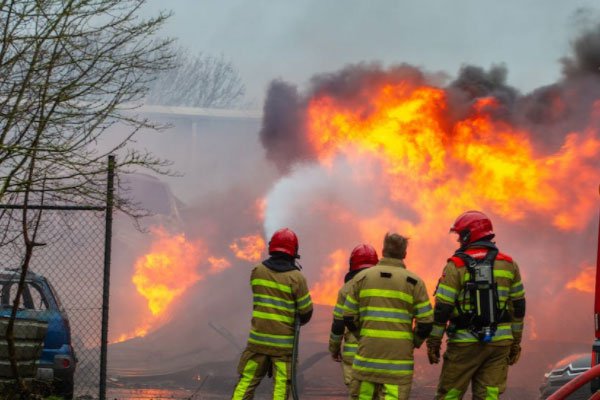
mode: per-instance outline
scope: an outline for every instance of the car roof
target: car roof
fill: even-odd
[[[9,268],[0,270],[0,280],[10,280],[8,281],[16,280],[20,277],[21,271],[19,268]],[[35,281],[42,281],[46,279],[42,276],[31,271],[27,271],[26,280]]]
[[[555,363],[552,367],[552,369],[562,369],[566,367],[570,364],[574,368],[586,368],[591,366],[591,353],[576,353],[578,354],[573,354],[566,357]]]

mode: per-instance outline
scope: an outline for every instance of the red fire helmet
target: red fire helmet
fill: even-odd
[[[275,252],[279,252],[287,254],[294,257],[298,257],[298,239],[295,233],[291,230],[287,228],[283,228],[278,230],[273,234],[269,243],[269,254]]]
[[[456,220],[450,229],[450,232],[458,233],[461,244],[469,244],[479,240],[485,237],[495,237],[491,220],[483,213],[479,211],[472,210],[462,213]]]
[[[360,244],[352,250],[349,262],[350,267],[349,270],[352,271],[370,267],[378,263],[379,259],[376,251],[371,245],[365,244]]]

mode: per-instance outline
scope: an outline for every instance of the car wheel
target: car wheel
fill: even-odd
[[[66,400],[72,400],[74,392],[74,382],[72,376],[70,379],[62,380],[55,380],[54,384],[55,392],[58,395],[62,397]]]

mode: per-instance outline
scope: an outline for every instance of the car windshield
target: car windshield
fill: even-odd
[[[48,309],[48,301],[45,296],[43,291],[37,283],[32,281],[26,281],[19,304],[19,309],[26,309],[43,311]],[[18,286],[18,282],[13,280],[0,281],[0,304],[3,308],[12,307],[15,298],[16,298]]]

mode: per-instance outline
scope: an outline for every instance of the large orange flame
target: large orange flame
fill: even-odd
[[[331,253],[329,257],[330,261],[329,265],[321,269],[321,273],[319,281],[313,285],[310,291],[312,300],[315,304],[329,305],[334,306],[336,303],[338,291],[343,283],[343,278],[348,268],[348,256],[343,250],[339,249]]]
[[[595,287],[596,267],[589,265],[585,265],[577,276],[568,282],[565,287],[568,289],[571,289],[586,293],[594,293]]]
[[[155,239],[149,252],[138,259],[135,264],[135,272],[132,278],[138,292],[147,299],[148,306],[153,316],[161,316],[175,299],[183,294],[185,290],[202,278],[198,270],[201,252],[198,243],[190,243],[183,234],[170,235],[162,228],[152,228],[151,232]]]
[[[233,252],[236,257],[243,260],[253,262],[259,261],[265,251],[266,247],[265,242],[261,236],[257,234],[255,235],[245,236],[235,240],[230,246],[230,248]]]
[[[596,204],[592,194],[598,179],[597,161],[600,157],[600,139],[594,127],[600,120],[600,112],[595,113],[589,129],[568,134],[559,149],[544,154],[536,149],[529,132],[492,116],[500,106],[495,98],[481,98],[474,102],[465,118],[450,121],[447,94],[443,89],[415,84],[409,80],[396,84],[382,84],[374,88],[362,103],[320,94],[310,99],[307,111],[307,126],[309,141],[322,166],[330,169],[340,158],[353,165],[380,165],[372,176],[358,168],[363,179],[370,179],[388,189],[391,202],[409,207],[412,217],[408,218],[385,206],[373,215],[352,217],[363,241],[379,244],[386,230],[393,228],[406,235],[419,238],[419,244],[409,250],[409,266],[422,273],[429,287],[433,286],[443,265],[443,255],[431,250],[440,248],[439,234],[441,223],[448,225],[461,213],[470,209],[481,209],[508,221],[518,221],[530,215],[542,216],[559,230],[569,231],[585,227]],[[330,273],[337,276],[335,267],[315,285],[315,289],[323,290]],[[319,295],[328,305],[331,295]],[[451,250],[444,244],[441,253]]]

